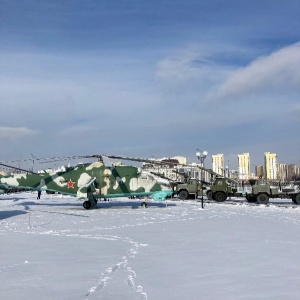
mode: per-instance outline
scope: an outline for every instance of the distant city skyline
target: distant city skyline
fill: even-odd
[[[240,155],[242,155],[243,153],[237,153],[236,155],[232,154],[231,155],[231,160],[227,159],[225,154],[221,152],[219,152],[214,154],[208,153],[205,163],[206,165],[210,160],[212,168],[213,166],[213,157],[215,156],[219,157],[222,156],[222,160],[224,167],[228,166],[232,169],[238,169],[239,154]],[[265,153],[272,153],[267,151],[266,151],[262,153],[261,158],[259,163],[255,163],[253,162],[251,157],[251,153],[247,152],[244,153],[248,153],[249,155],[249,159],[251,159],[250,164],[250,168],[251,172],[255,172],[254,171],[255,166],[265,165]],[[298,161],[294,162],[287,162],[283,159],[284,160],[278,160],[277,157],[278,159],[277,153],[273,152],[275,154],[277,162],[282,164],[289,165],[291,164],[300,165],[300,158]],[[197,159],[192,159],[188,161],[194,162],[198,161],[197,160]]]
[[[238,179],[243,180],[247,180],[253,177],[253,174],[258,177],[260,176],[272,180],[285,180],[290,179],[295,176],[300,178],[300,164],[289,164],[279,163],[277,160],[277,153],[264,152],[264,164],[253,165],[254,170],[251,170],[251,157],[249,153],[245,153],[237,154],[237,161],[238,163],[236,168],[231,168],[227,160],[227,165],[223,153],[213,154],[211,156],[211,164],[206,160],[210,158],[209,154],[206,158],[205,165],[206,168],[211,168],[215,172],[223,176],[237,176]],[[184,163],[181,161],[186,161],[181,159],[180,163]],[[177,156],[184,158],[182,156]]]

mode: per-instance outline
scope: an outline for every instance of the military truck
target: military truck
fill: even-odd
[[[180,172],[174,170],[172,171],[180,175],[184,178],[184,182],[171,185],[173,189],[173,194],[178,196],[181,200],[191,199],[195,199],[199,196],[203,196],[206,195],[209,200],[214,200],[218,202],[223,202],[230,196],[236,195],[237,190],[235,181],[229,178],[221,176],[215,172],[213,170],[198,166],[198,168],[203,170],[211,174],[211,178],[210,182],[202,181],[204,180],[191,179],[188,174]]]
[[[298,190],[299,191],[289,192],[286,194],[290,197],[288,198],[291,198],[294,204],[296,204],[300,205],[300,191]]]
[[[174,181],[170,183],[171,186],[173,190],[173,196],[178,195],[179,199],[184,200],[191,199],[195,199],[199,196],[206,194],[206,187],[209,183],[206,182],[198,179],[192,178],[191,178],[189,174],[185,172],[180,172],[176,170],[171,171],[181,176],[182,181]]]
[[[203,180],[195,179],[191,178],[190,175],[184,172],[180,172],[176,170],[171,171],[181,176],[181,182],[176,182],[166,177],[162,174],[151,172],[151,173],[161,177],[169,180],[171,186],[173,191],[173,196],[178,195],[179,199],[184,200],[191,199],[195,199],[199,196],[206,196],[210,200],[214,200],[218,202],[223,202],[230,196],[236,195],[237,188],[232,186],[238,184],[233,180],[229,178],[222,177],[211,169],[207,169],[200,166],[196,166],[201,170],[202,170],[211,174],[211,179],[209,183]]]
[[[200,180],[188,178],[184,181],[186,182],[178,183],[173,183],[171,184],[173,191],[173,195],[178,195],[179,199],[184,200],[191,199],[195,199],[200,195],[204,194],[206,189],[207,188],[203,186],[203,184]]]
[[[300,204],[300,191],[295,190],[291,192],[283,192],[276,187],[272,187],[270,183],[266,179],[262,178],[258,179],[250,179],[249,182],[252,188],[252,191],[246,195],[246,198],[248,202],[256,202],[260,204],[266,204],[268,203],[270,198],[290,198],[296,204]]]
[[[224,202],[229,196],[233,196],[237,192],[236,188],[232,187],[232,182],[227,178],[221,177],[217,177],[210,183],[201,180],[191,179],[187,179],[186,182],[182,183],[173,184],[173,190],[175,195],[176,193],[181,200],[191,199],[195,199],[199,196],[206,196],[210,200],[214,200],[218,202]]]
[[[224,177],[216,177],[209,188],[206,193],[209,200],[214,200],[218,202],[224,202],[228,197],[236,195],[237,189],[237,188],[233,186],[234,184],[235,186],[236,182],[228,178]]]

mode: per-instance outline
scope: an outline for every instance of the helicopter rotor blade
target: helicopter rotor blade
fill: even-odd
[[[34,174],[38,175],[38,173],[28,170],[20,168],[5,164],[1,163],[0,164],[1,166],[5,166],[5,167],[21,171]]]

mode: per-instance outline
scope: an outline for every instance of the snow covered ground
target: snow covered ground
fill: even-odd
[[[98,202],[98,209],[84,210],[81,203],[70,197],[55,195],[42,195],[41,200],[36,200],[36,193],[21,193],[8,195],[0,195],[0,299],[10,300],[21,299],[143,299],[273,299],[300,299],[300,265],[299,260],[300,238],[300,208],[293,208],[220,204],[208,203],[203,210],[200,202],[168,201],[168,207],[163,203],[150,202],[147,209],[141,208],[138,200],[117,199],[107,202]]]

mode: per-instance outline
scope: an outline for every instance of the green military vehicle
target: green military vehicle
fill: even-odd
[[[172,195],[172,187],[167,183],[159,182],[152,176],[143,173],[138,167],[122,165],[106,165],[101,155],[88,156],[93,159],[97,158],[97,162],[92,162],[76,165],[73,167],[64,167],[57,171],[36,173],[32,171],[27,171],[23,174],[18,174],[0,175],[0,186],[11,188],[31,190],[50,191],[75,197],[79,200],[83,200],[83,208],[88,209],[96,206],[98,199],[116,198],[125,197],[150,197],[156,201],[164,201],[167,197]],[[140,205],[147,206],[144,200]],[[9,166],[0,162],[2,166]],[[12,165],[8,167],[14,168]]]
[[[262,178],[258,179],[250,179],[249,182],[252,187],[252,192],[248,194],[247,193],[246,198],[248,202],[256,202],[260,204],[266,204],[268,203],[270,198],[290,198],[296,204],[300,204],[300,190],[296,191],[296,190],[289,192],[283,192],[276,187],[272,187],[271,184],[265,179]]]
[[[229,178],[220,177],[216,177],[215,180],[210,183],[203,181],[195,179],[187,179],[185,183],[173,184],[173,190],[175,195],[176,193],[181,200],[191,199],[195,199],[199,196],[203,196],[206,195],[207,199],[212,200],[219,202],[223,202],[230,196],[232,196],[236,193],[237,189],[232,187]]]
[[[300,202],[300,192],[299,188],[296,192],[296,190],[292,192],[288,192],[287,194],[289,197],[290,198],[291,198],[294,204],[298,204],[299,206]]]
[[[172,183],[171,185],[173,189],[173,195],[178,195],[179,199],[183,200],[192,199],[196,199],[199,195],[202,196],[202,193],[205,193],[206,187],[203,187],[203,183],[200,180],[188,178],[182,183]]]
[[[232,186],[236,183],[232,180],[228,178],[222,177],[216,177],[209,188],[206,193],[208,199],[210,200],[214,200],[218,202],[224,202],[228,197],[233,196],[237,193],[237,188]]]
[[[206,182],[198,179],[192,178],[191,179],[190,175],[184,172],[180,172],[175,170],[172,171],[177,174],[178,174],[183,178],[183,182],[171,182],[170,184],[173,190],[173,196],[178,194],[179,199],[184,200],[191,199],[195,199],[199,196],[202,196],[206,194],[206,187],[209,183]]]
[[[178,195],[179,199],[184,200],[191,199],[195,199],[199,196],[206,196],[210,200],[214,200],[218,202],[223,202],[230,196],[236,195],[237,188],[232,186],[237,184],[236,182],[230,178],[222,177],[211,169],[207,169],[203,167],[198,166],[199,169],[211,174],[211,182],[207,182],[202,180],[191,178],[189,174],[173,170],[171,171],[177,174],[182,178],[182,182],[176,182],[166,177],[161,174],[152,172],[151,173],[161,177],[169,180],[171,186],[173,191],[173,196]],[[194,166],[188,165],[194,167]]]

